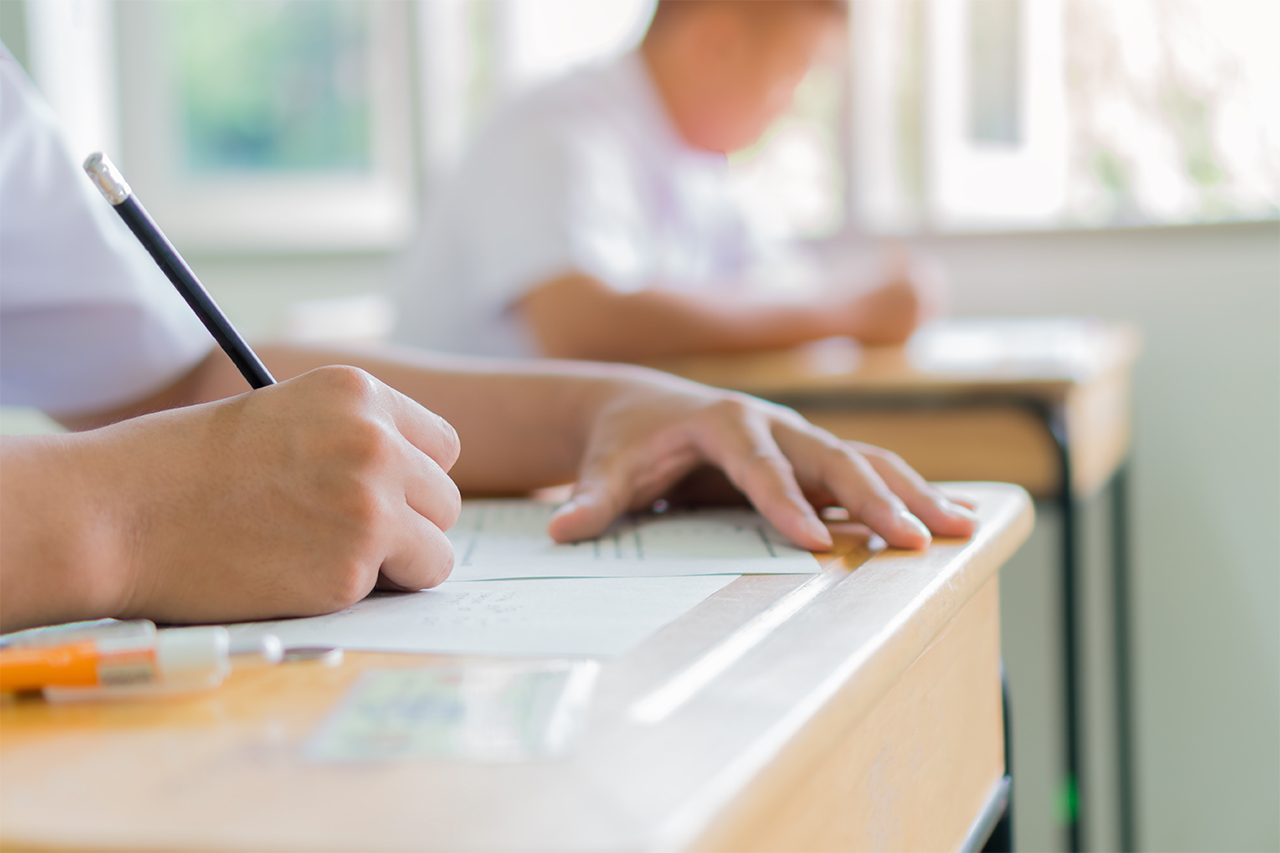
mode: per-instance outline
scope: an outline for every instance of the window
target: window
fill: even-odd
[[[1280,210],[1280,61],[1269,36],[1280,29],[1280,3],[1192,0],[853,0],[851,19],[854,221],[874,232],[1175,223],[1276,217]]]
[[[365,3],[360,0],[189,0],[179,3],[146,1],[118,4],[123,117],[122,168],[177,244],[199,250],[353,250],[395,247],[408,235],[414,216],[409,5],[402,2]]]
[[[418,5],[424,124],[424,161],[428,182],[449,170],[473,134],[496,106],[505,99],[583,63],[602,60],[621,53],[637,44],[652,12],[653,0],[419,0]]]
[[[1175,223],[1275,217],[1280,213],[1280,56],[1271,43],[1280,26],[1280,3],[1203,0],[850,0],[848,36],[841,52],[818,66],[800,88],[794,108],[755,147],[730,159],[744,203],[761,230],[779,237],[822,238],[853,230],[873,233]],[[606,58],[638,43],[654,0],[128,0],[34,0],[25,4],[30,66],[79,149],[112,151],[141,195],[183,248],[298,251],[394,248],[410,235],[417,198],[454,163],[472,135],[500,101],[580,63]]]

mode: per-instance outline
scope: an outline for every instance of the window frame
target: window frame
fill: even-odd
[[[417,213],[410,8],[406,0],[370,3],[370,89],[372,97],[372,169],[360,175],[314,173],[292,174],[257,172],[235,175],[193,176],[178,166],[179,149],[174,76],[166,66],[162,48],[161,0],[139,0],[117,4],[121,147],[119,160],[131,184],[177,245],[196,252],[339,252],[385,250],[399,246],[412,231]]]

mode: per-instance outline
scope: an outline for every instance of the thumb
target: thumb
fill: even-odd
[[[577,487],[568,501],[561,505],[551,517],[548,527],[548,534],[557,542],[563,543],[592,538],[601,534],[611,523],[616,513],[597,491]]]
[[[622,465],[593,460],[585,465],[569,499],[556,510],[548,524],[548,533],[556,542],[570,542],[597,536],[604,532],[616,517],[627,508],[629,493],[625,486],[629,479]]]

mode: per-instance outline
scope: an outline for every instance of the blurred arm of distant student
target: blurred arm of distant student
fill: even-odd
[[[755,300],[730,291],[686,292],[657,287],[621,292],[588,275],[571,273],[534,287],[516,306],[544,355],[552,357],[616,361],[636,361],[671,355],[728,353],[786,347],[826,337],[850,336],[867,345],[902,344],[916,328],[939,312],[943,291],[940,271],[922,263],[910,263],[899,253],[894,253],[881,266],[872,286],[850,293],[833,293],[783,302]]]

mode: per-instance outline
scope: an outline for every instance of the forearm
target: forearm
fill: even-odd
[[[463,453],[451,473],[461,489],[470,492],[516,492],[572,481],[580,462],[588,428],[602,408],[636,386],[669,385],[680,380],[633,366],[544,361],[504,361],[447,356],[406,348],[378,347],[342,348],[267,344],[255,348],[277,379],[285,380],[326,365],[348,364],[365,370],[449,421],[462,439]],[[60,418],[70,429],[92,429],[152,412],[216,400],[244,393],[249,387],[228,358],[216,349],[197,367],[151,397],[115,410]]]
[[[622,397],[654,388],[686,384],[681,380],[634,366],[555,361],[509,361],[446,356],[410,348],[376,347],[342,349],[325,347],[265,346],[258,349],[267,365],[281,380],[325,364],[340,363],[360,367],[449,421],[460,435],[462,452],[450,474],[463,492],[519,492],[573,481],[581,462],[589,430],[604,407],[617,404]]]
[[[768,303],[720,295],[685,294],[650,288],[634,293],[618,293],[585,276],[574,275],[548,283],[524,298],[519,307],[545,354],[553,357],[632,361],[669,355],[739,352],[792,346],[803,342],[842,333],[842,324],[830,305],[807,301]]]

